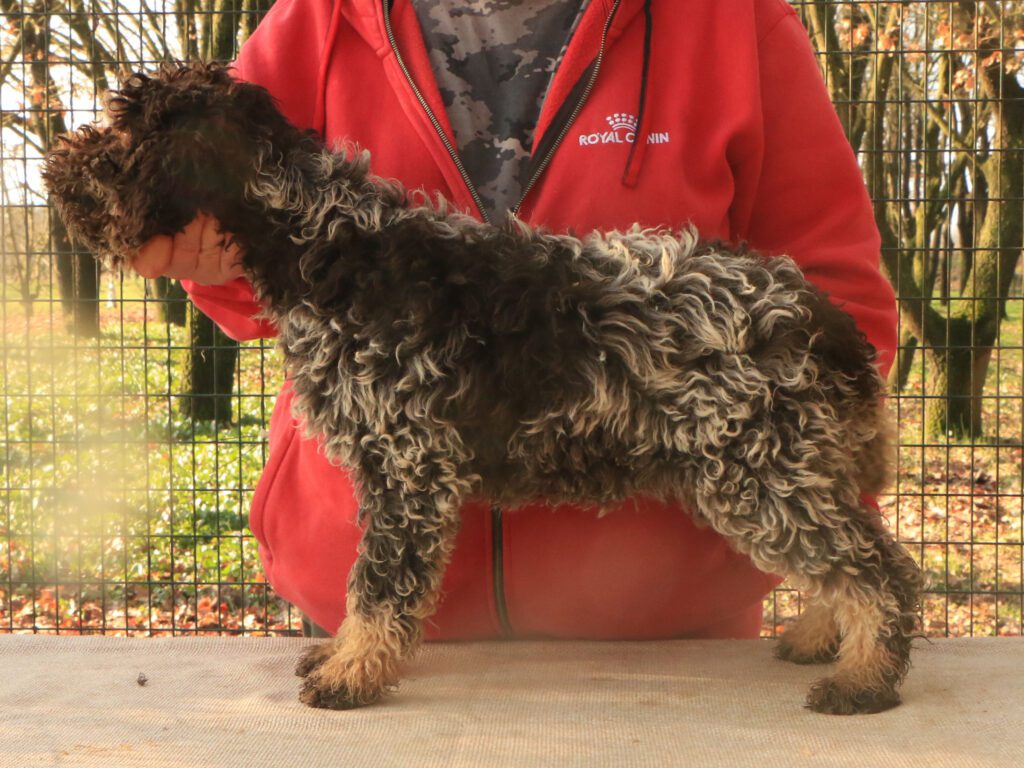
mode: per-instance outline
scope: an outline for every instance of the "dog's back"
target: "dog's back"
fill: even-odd
[[[834,391],[829,404],[849,452],[875,462],[859,473],[865,491],[877,490],[887,453],[876,449],[889,435],[877,428],[880,385],[871,349],[847,315],[808,285],[793,261],[700,241],[694,231],[661,234],[637,230],[578,240],[510,226],[504,230],[467,228],[457,241],[438,242],[420,233],[424,221],[412,218],[405,233],[392,231],[378,253],[369,253],[357,284],[334,295],[337,306],[321,308],[324,329],[283,330],[284,347],[304,366],[317,357],[336,367],[335,355],[312,355],[309,345],[323,339],[337,345],[342,367],[323,374],[348,376],[348,390],[368,381],[371,389],[353,399],[385,411],[412,389],[421,389],[420,408],[457,431],[485,492],[496,498],[548,497],[606,502],[663,484],[660,474],[733,439],[787,398],[815,397],[823,383]]]

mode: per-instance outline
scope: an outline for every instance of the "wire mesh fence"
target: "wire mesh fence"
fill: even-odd
[[[38,176],[42,156],[57,134],[94,119],[98,103],[120,70],[188,57],[230,59],[270,5],[270,0],[171,2],[164,0],[0,0],[0,108],[0,254],[0,388],[0,631],[92,633],[293,633],[300,620],[266,585],[246,522],[249,499],[266,457],[265,427],[283,373],[274,351],[266,342],[232,343],[188,304],[178,284],[101,273],[90,255],[75,248],[47,207]],[[808,30],[839,117],[864,171],[883,241],[882,262],[900,297],[901,352],[890,378],[900,443],[897,483],[880,501],[882,511],[930,576],[923,617],[929,635],[1021,634],[1024,608],[1024,453],[1024,306],[1020,261],[1024,223],[1024,2],[791,2]],[[784,584],[766,600],[765,636],[799,610],[799,596]]]
[[[65,4],[3,0],[2,185],[3,282],[0,292],[4,405],[0,414],[3,512],[0,563],[0,630],[143,633],[216,632],[294,632],[299,620],[270,592],[259,567],[256,545],[246,529],[247,504],[266,457],[265,426],[269,416],[268,402],[280,385],[281,371],[270,347],[260,343],[235,344],[190,306],[178,284],[101,274],[89,254],[77,251],[46,206],[39,180],[40,158],[56,134],[93,120],[103,95],[121,70],[151,67],[161,60],[194,57],[229,59],[270,3],[246,3],[243,12],[224,13],[224,3],[72,2]]]

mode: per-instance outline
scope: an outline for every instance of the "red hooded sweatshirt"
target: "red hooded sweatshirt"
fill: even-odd
[[[695,223],[705,237],[744,240],[766,253],[789,253],[812,280],[849,313],[880,353],[881,369],[888,371],[897,341],[894,293],[879,271],[880,241],[858,165],[830,102],[804,28],[785,0],[652,0],[591,0],[556,72],[535,133],[535,161],[518,216],[557,232]],[[468,505],[444,586],[445,598],[426,632],[432,638],[485,638],[504,634],[627,639],[681,636],[757,636],[762,598],[777,582],[675,506],[638,498],[599,518],[593,509],[537,503],[517,510],[495,510],[482,503]],[[410,0],[375,0],[278,0],[236,60],[238,76],[267,87],[295,125],[315,128],[329,143],[346,138],[370,150],[375,173],[435,193],[479,216],[472,192],[453,153],[454,140]],[[344,617],[346,576],[358,550],[357,504],[350,480],[298,432],[290,411],[291,393],[286,385],[271,416],[269,461],[254,494],[250,522],[270,584],[320,626],[333,632]],[[252,317],[259,311],[248,284],[241,280],[222,286],[185,285],[197,306],[237,340],[273,336],[274,327]]]

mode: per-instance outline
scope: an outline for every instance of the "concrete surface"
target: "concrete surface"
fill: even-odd
[[[808,684],[829,668],[800,667],[774,660],[769,641],[681,641],[642,643],[523,642],[429,645],[413,663],[399,692],[375,707],[349,712],[314,711],[300,705],[292,668],[306,640],[278,638],[127,638],[0,635],[0,766],[25,766],[300,766],[588,766],[744,766],[971,767],[1024,766],[1024,638],[918,641],[902,706],[885,714],[847,718],[817,715],[801,707]],[[141,671],[148,680],[143,687],[136,682]]]

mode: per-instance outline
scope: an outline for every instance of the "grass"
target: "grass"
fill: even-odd
[[[287,608],[275,598],[262,577],[255,542],[245,525],[252,491],[266,457],[265,429],[269,404],[262,391],[275,392],[282,378],[272,352],[250,343],[242,351],[231,425],[195,424],[177,412],[187,340],[184,330],[159,321],[156,302],[143,302],[129,280],[123,301],[103,310],[101,339],[75,339],[64,332],[58,307],[44,303],[29,321],[21,305],[3,303],[3,345],[0,362],[4,401],[0,417],[0,499],[0,630],[115,631],[119,632],[214,631],[285,632],[296,628]]]
[[[297,630],[297,619],[264,582],[254,541],[246,526],[251,493],[265,460],[265,423],[281,376],[275,352],[258,344],[243,344],[231,425],[219,428],[182,419],[177,408],[187,341],[184,330],[159,321],[157,302],[144,300],[140,281],[127,280],[111,308],[103,306],[101,339],[76,339],[65,332],[57,304],[38,301],[30,319],[17,301],[0,301],[2,406],[0,417],[0,630],[127,633],[208,632],[284,633]],[[1024,483],[1022,370],[1024,366],[1024,299],[1012,300],[986,386],[986,437],[971,444],[925,439],[922,427],[924,364],[918,355],[906,391],[889,402],[900,425],[898,483],[879,503],[890,524],[923,565],[930,581],[924,607],[925,631],[931,635],[1022,635],[1024,564],[1022,489]],[[763,634],[771,635],[800,610],[799,596],[784,586],[767,598]]]

